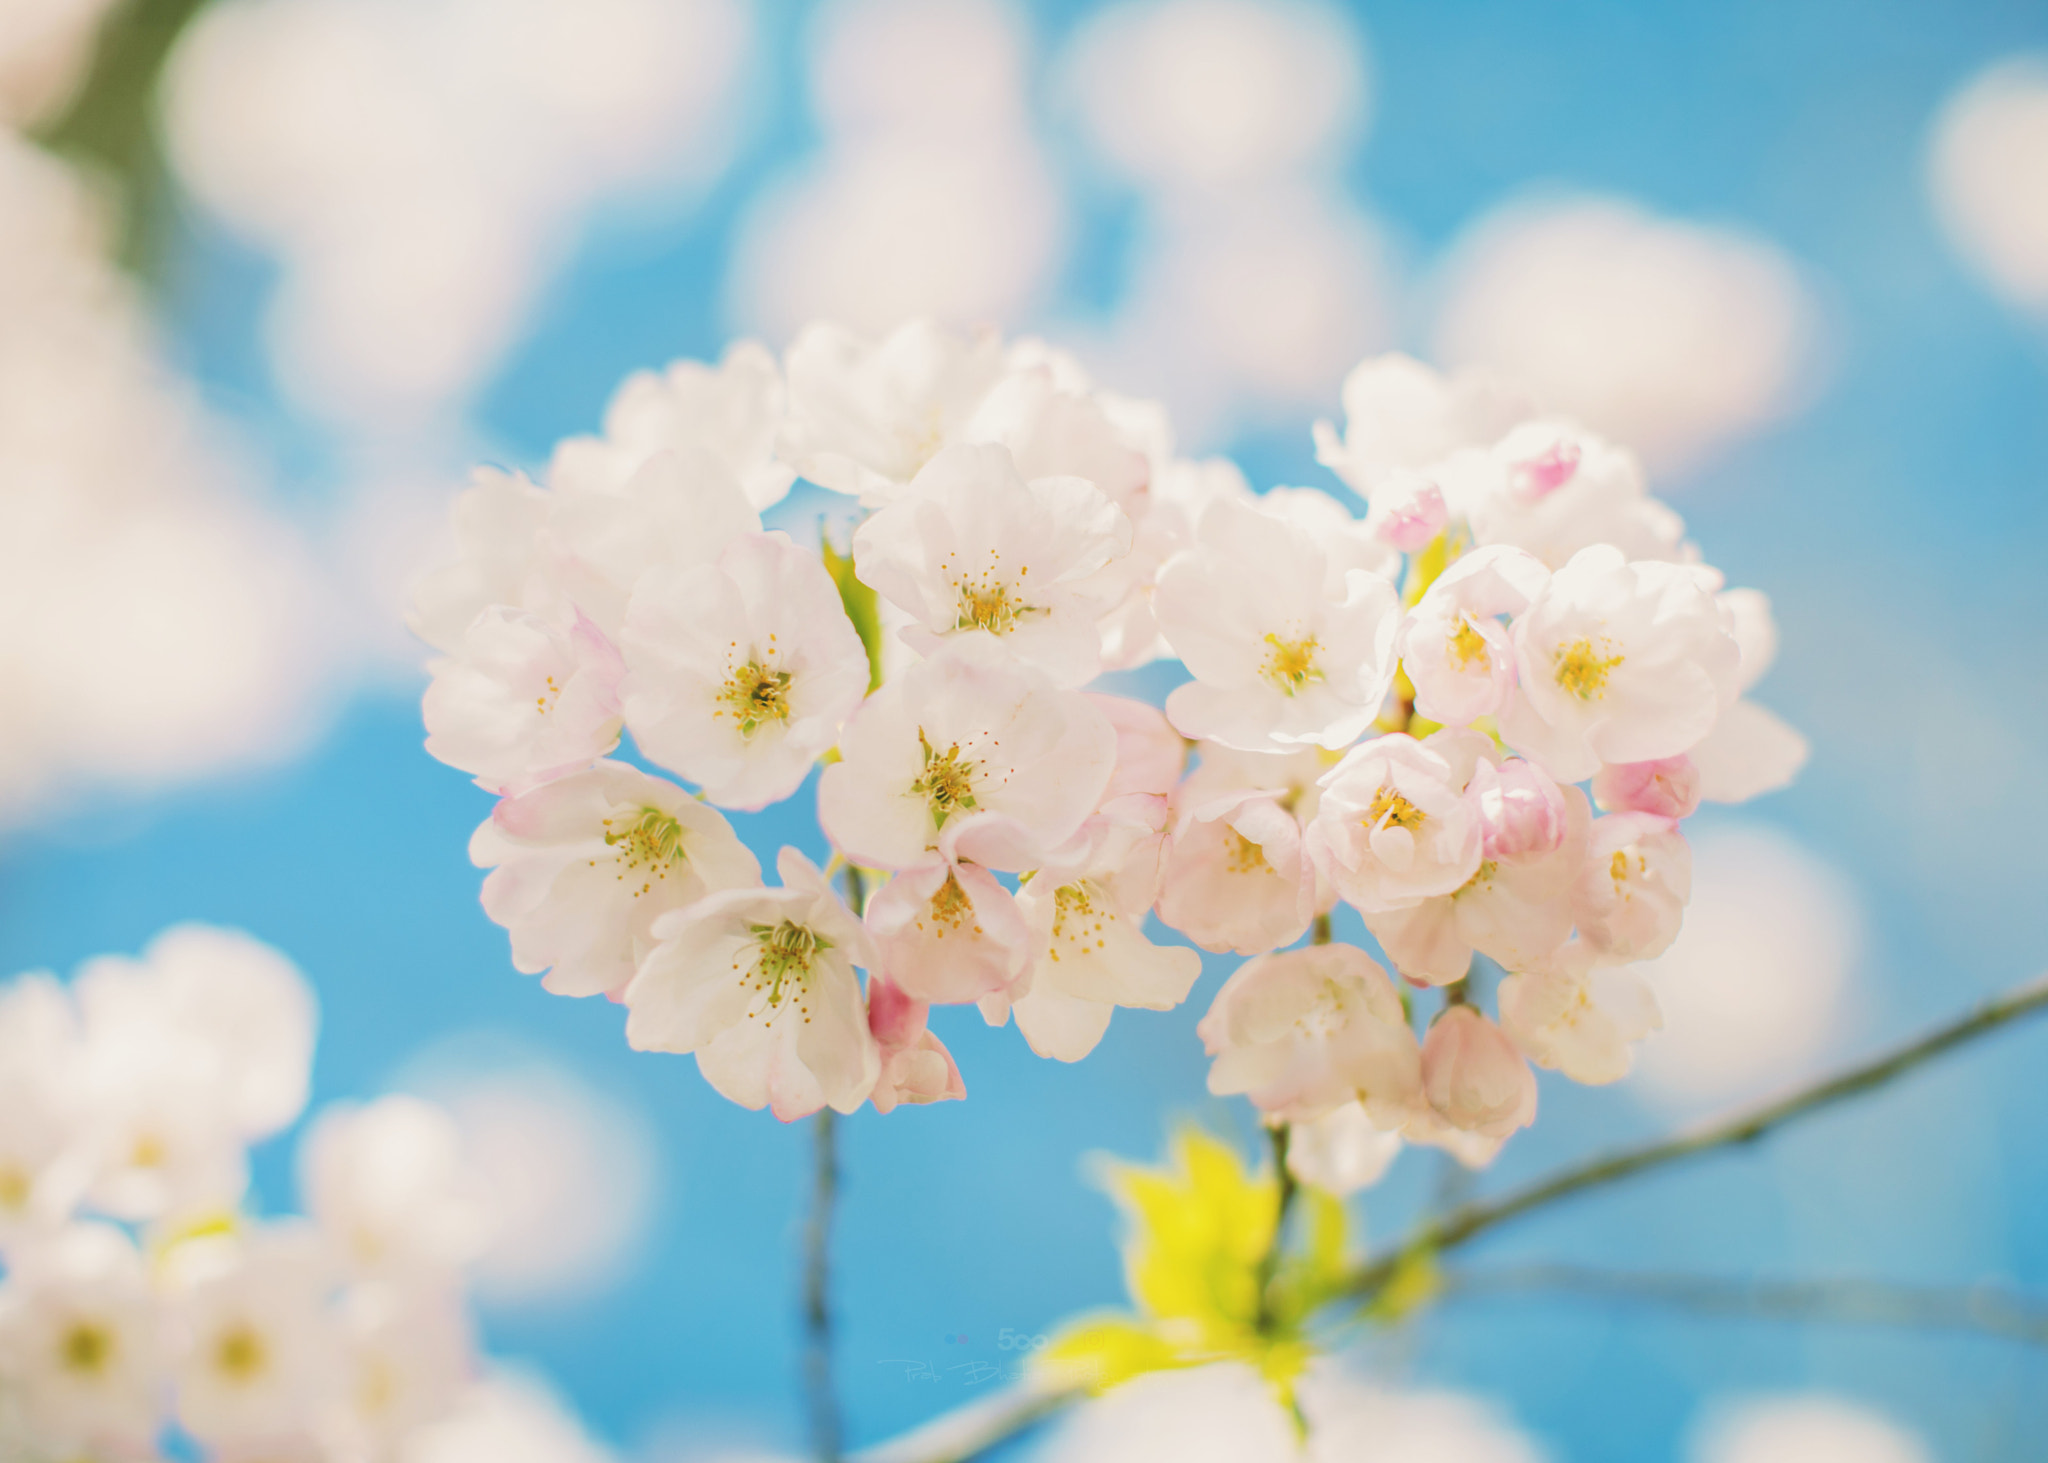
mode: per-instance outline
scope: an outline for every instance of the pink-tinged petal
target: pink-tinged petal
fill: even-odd
[[[1422,1083],[1429,1105],[1442,1120],[1462,1130],[1500,1139],[1535,1120],[1537,1101],[1536,1081],[1520,1051],[1494,1023],[1469,1005],[1449,1007],[1432,1025],[1422,1045]]]

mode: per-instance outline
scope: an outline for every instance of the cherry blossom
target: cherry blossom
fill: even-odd
[[[879,1074],[870,1098],[878,1112],[886,1114],[902,1103],[919,1104],[965,1098],[965,1090],[958,1069],[946,1047],[927,1027],[928,1004],[911,998],[882,975],[871,977],[868,993],[869,1025],[878,1049]]]
[[[1397,598],[1388,580],[1359,568],[1341,569],[1309,531],[1250,506],[1226,500],[1210,505],[1201,518],[1195,547],[1178,554],[1161,569],[1153,606],[1163,634],[1195,678],[1168,697],[1167,714],[1182,733],[1250,751],[1281,751],[1309,743],[1340,750],[1360,737],[1378,714],[1396,668],[1392,644],[1400,622]]]
[[[1201,971],[1200,957],[1191,949],[1154,943],[1145,932],[1146,914],[1158,895],[1160,847],[1166,816],[1165,798],[1137,796],[1120,799],[1113,810],[1091,818],[1058,862],[1039,868],[1019,890],[1018,903],[1034,934],[1034,961],[1020,995],[1012,1003],[1020,1032],[1038,1055],[1069,1062],[1081,1060],[1101,1042],[1117,1006],[1167,1011],[1184,1002]],[[984,1001],[983,1015],[1000,1025],[1006,1014],[1001,1003]]]
[[[1582,550],[1597,545],[1612,545],[1630,560],[1680,558],[1683,524],[1675,513],[1646,492],[1641,468],[1634,455],[1566,422],[1534,421],[1520,425],[1496,442],[1484,458],[1464,457],[1466,479],[1477,486],[1463,488],[1470,524],[1478,544],[1521,548],[1555,571]]]
[[[1602,764],[1648,761],[1686,752],[1705,737],[1737,691],[1739,649],[1721,621],[1705,571],[1666,563],[1630,563],[1617,547],[1598,545],[1583,550],[1556,572],[1513,626],[1512,639],[1521,676],[1500,717],[1501,733],[1510,744],[1563,782],[1592,777]]]
[[[1733,589],[1720,593],[1717,602],[1741,653],[1737,684],[1744,698],[1727,708],[1709,735],[1691,749],[1691,759],[1698,776],[1698,796],[1716,802],[1742,802],[1790,784],[1810,752],[1806,738],[1775,714],[1746,696],[1775,660],[1778,635],[1767,597],[1755,590]]]
[[[1537,1088],[1526,1061],[1499,1027],[1470,1005],[1450,1005],[1432,1024],[1421,1045],[1421,1081],[1429,1105],[1438,1118],[1458,1129],[1490,1139],[1501,1139],[1535,1121]]]
[[[619,995],[654,942],[656,919],[714,892],[759,885],[759,864],[722,817],[675,785],[616,761],[601,761],[589,768],[500,803],[471,839],[471,861],[490,870],[481,893],[486,914],[510,932],[513,965],[525,974],[545,973],[544,988],[562,996]]]
[[[1649,959],[1664,952],[1677,935],[1691,889],[1692,865],[1690,848],[1672,820],[1645,813],[1614,813],[1594,820],[1588,838],[1587,855],[1571,888],[1572,909],[1581,935],[1595,948],[1616,961]]]
[[[1176,811],[1165,855],[1158,907],[1160,918],[1206,949],[1253,955],[1289,945],[1306,932],[1316,911],[1316,870],[1305,849],[1301,824],[1277,799],[1251,790],[1202,800],[1186,799]]]
[[[796,474],[776,457],[777,438],[786,414],[786,391],[774,356],[757,341],[733,341],[716,367],[689,360],[676,361],[660,372],[638,371],[621,384],[605,411],[603,435],[568,438],[556,447],[549,477],[589,483],[610,482],[619,490],[646,461],[661,451],[704,450],[731,470],[751,508],[764,511],[785,497]]]
[[[142,1256],[128,1236],[108,1224],[74,1224],[10,1255],[6,1286],[0,1293],[0,1375],[7,1377],[10,1400],[29,1436],[56,1456],[141,1454],[154,1445],[159,1426],[164,1363],[150,1281]]]
[[[1008,992],[1031,968],[1033,935],[1014,897],[986,868],[957,856],[963,833],[972,847],[975,821],[1000,815],[972,815],[953,819],[941,833],[936,858],[897,874],[868,901],[866,924],[890,981],[916,1001],[946,1004],[969,1003]]]
[[[1459,890],[1478,870],[1483,850],[1483,830],[1477,807],[1463,793],[1476,753],[1441,732],[1422,743],[1403,733],[1383,736],[1358,745],[1322,779],[1323,796],[1308,832],[1308,847],[1318,867],[1347,902],[1364,911],[1398,909]]]
[[[473,774],[481,787],[501,795],[515,795],[604,755],[617,746],[623,724],[619,694],[624,665],[615,646],[591,621],[580,615],[566,627],[514,607],[494,606],[482,612],[466,632],[456,653],[438,663],[423,702],[428,752],[445,763]]]
[[[744,535],[729,544],[715,565],[652,571],[636,587],[621,632],[624,720],[646,755],[703,787],[706,799],[725,807],[756,809],[791,796],[866,693],[870,672],[865,650],[819,557],[780,533]]]
[[[834,324],[816,323],[799,334],[784,358],[790,404],[780,441],[780,456],[804,477],[826,488],[858,496],[866,507],[879,507],[894,499],[943,446],[957,439],[1005,369],[1000,342],[990,333],[960,338],[929,321],[912,321],[879,342],[869,342]]]
[[[843,760],[825,769],[818,789],[819,820],[836,847],[862,865],[901,870],[923,863],[950,819],[980,812],[1002,813],[1019,836],[1020,854],[983,860],[988,866],[1008,870],[1027,868],[1071,837],[1096,805],[1114,769],[1118,739],[1106,718],[1083,694],[1056,689],[1042,673],[1012,661],[995,645],[969,640],[912,667],[868,699],[847,726],[839,744]]]
[[[1065,686],[1078,686],[1092,678],[1100,666],[1101,636],[1095,623],[1104,605],[1087,591],[1094,573],[1130,551],[1132,534],[1129,518],[1092,484],[1079,476],[1039,477],[1027,483],[1004,447],[962,444],[945,448],[926,465],[897,500],[862,523],[853,540],[861,578],[912,618],[900,634],[910,646],[926,654],[959,637],[991,637]]]
[[[1420,1054],[1397,993],[1382,967],[1358,947],[1327,943],[1258,957],[1245,963],[1223,986],[1197,1029],[1213,1062],[1207,1086],[1215,1095],[1246,1095],[1268,1118],[1308,1123],[1354,1100],[1361,1103],[1375,1125],[1392,1130],[1406,1122],[1422,1100]]]
[[[1383,1176],[1403,1147],[1401,1133],[1376,1126],[1363,1103],[1355,1101],[1337,1107],[1315,1120],[1291,1124],[1287,1154],[1288,1170],[1300,1181],[1343,1197],[1372,1186]]]
[[[1599,964],[1596,949],[1584,942],[1573,942],[1546,966],[1510,975],[1501,985],[1499,999],[1502,1026],[1517,1046],[1539,1065],[1562,1072],[1576,1082],[1597,1085],[1617,1081],[1632,1069],[1634,1044],[1663,1025],[1654,994],[1645,980],[1632,968]]]
[[[1347,425],[1341,438],[1331,423],[1319,420],[1313,428],[1317,457],[1354,489],[1371,500],[1383,481],[1396,470],[1425,468],[1462,448],[1488,447],[1522,416],[1524,407],[1516,392],[1475,372],[1445,377],[1410,356],[1392,354],[1366,359],[1348,374],[1341,389]]]
[[[1543,565],[1521,550],[1506,546],[1481,548],[1459,560],[1435,580],[1404,622],[1400,639],[1402,667],[1414,687],[1416,712],[1442,724],[1464,725],[1499,711],[1516,682],[1517,666],[1508,633],[1499,616],[1522,614],[1550,577]]]
[[[548,580],[540,538],[549,510],[549,495],[523,475],[480,466],[472,475],[471,485],[457,497],[451,512],[456,559],[421,576],[414,588],[407,621],[414,634],[447,655],[459,652],[464,635],[482,612],[493,606],[539,608],[548,601]]]
[[[656,944],[623,994],[628,1009],[627,1040],[635,1050],[694,1053],[703,1077],[726,1098],[751,1109],[769,1107],[785,1123],[828,1106],[847,1114],[866,1101],[877,1080],[880,1060],[854,968],[881,968],[867,931],[827,885],[818,868],[794,849],[784,848],[777,862],[783,887],[725,890],[662,916],[654,925]]]
[[[487,1201],[463,1163],[461,1131],[448,1111],[417,1098],[393,1094],[361,1107],[337,1103],[321,1112],[299,1149],[299,1183],[305,1209],[346,1267],[366,1277],[440,1282],[480,1253],[487,1234]]]

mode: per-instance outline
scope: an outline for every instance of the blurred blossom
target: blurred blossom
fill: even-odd
[[[0,648],[0,821],[19,818],[85,780],[130,785],[177,779],[250,757],[290,751],[332,648],[320,623],[323,594],[301,543],[284,526],[229,489],[244,473],[182,385],[163,367],[130,289],[105,260],[103,222],[79,180],[47,155],[0,135],[0,412],[0,619],[37,632],[10,636]]]
[[[472,1270],[474,1291],[483,1302],[507,1305],[542,1303],[592,1294],[615,1282],[634,1258],[651,1216],[658,1159],[652,1134],[643,1117],[557,1066],[483,1037],[433,1048],[410,1065],[403,1086],[422,1093],[453,1116],[468,1169],[463,1190],[482,1199],[487,1238]],[[424,1195],[445,1210],[459,1195]]]
[[[1392,331],[1386,251],[1376,222],[1337,196],[1310,184],[1283,183],[1269,188],[1178,201],[1162,209],[1146,230],[1131,272],[1133,288],[1091,354],[1103,375],[1166,402],[1192,445],[1217,445],[1248,422],[1299,416],[1306,408],[1331,405],[1332,384],[1361,358],[1386,347]]]
[[[748,38],[748,11],[735,0],[232,0],[207,8],[181,38],[167,68],[164,110],[171,158],[183,181],[230,225],[283,258],[284,274],[269,320],[270,345],[283,383],[306,403],[347,422],[413,421],[462,404],[519,336],[534,297],[571,243],[582,215],[617,192],[702,187],[721,171],[730,153],[733,91]]]
[[[115,0],[9,0],[0,7],[0,124],[20,125],[56,117],[73,97],[87,71],[101,23],[115,5]]]
[[[1933,1463],[1933,1455],[1918,1438],[1873,1410],[1851,1402],[1815,1394],[1751,1400],[1714,1408],[1698,1428],[1687,1456],[1694,1463]]]
[[[2048,59],[2036,56],[2005,60],[1975,77],[1946,104],[1934,126],[1929,159],[1930,185],[1938,215],[1956,248],[1983,274],[1993,289],[2018,306],[2048,313]]]
[[[1540,402],[1638,450],[1654,470],[1677,471],[1784,414],[1810,385],[1817,309],[1793,262],[1774,243],[1748,232],[1661,219],[1623,200],[1592,197],[1509,202],[1472,226],[1448,258],[1435,330],[1436,356],[1449,367],[1486,367],[1534,393]]]
[[[1034,1456],[1046,1463],[1304,1463],[1347,1463],[1367,1457],[1375,1463],[1541,1463],[1542,1453],[1477,1399],[1452,1393],[1399,1393],[1380,1390],[1332,1365],[1317,1366],[1300,1386],[1300,1400],[1311,1430],[1305,1453],[1297,1444],[1293,1424],[1265,1381],[1247,1366],[1225,1364],[1144,1375],[1075,1410]]]
[[[448,1417],[409,1436],[399,1448],[395,1463],[613,1463],[613,1455],[588,1434],[570,1411],[539,1380],[515,1373],[501,1372],[474,1386]]]
[[[925,314],[957,325],[1016,321],[1042,294],[1064,243],[1065,199],[1031,127],[1027,106],[1029,42],[1021,13],[997,0],[841,0],[820,10],[814,22],[810,80],[826,141],[822,153],[759,192],[746,206],[732,255],[731,308],[745,327],[782,342],[809,319],[825,317],[867,333],[883,333],[907,318]]]
[[[1079,31],[1064,61],[1065,86],[1095,147],[1106,161],[1144,187],[1166,190],[1250,185],[1332,159],[1337,147],[1356,144],[1363,130],[1366,92],[1362,41],[1353,25],[1336,9],[1316,3],[1252,3],[1248,0],[1150,0],[1103,9]]]
[[[1723,1101],[1791,1081],[1832,1047],[1841,1033],[1842,1004],[1861,941],[1861,915],[1841,875],[1784,833],[1758,825],[1720,824],[1695,838],[1692,896],[1679,937],[1662,956],[1637,968],[1649,978],[1666,1016],[1664,1031],[1641,1049],[1641,1083],[1660,1100],[1680,1105]]]

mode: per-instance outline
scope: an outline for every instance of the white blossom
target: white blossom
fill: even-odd
[[[1415,711],[1428,719],[1447,725],[1464,725],[1499,711],[1516,682],[1516,661],[1508,633],[1499,616],[1522,614],[1550,577],[1543,565],[1521,550],[1505,546],[1478,549],[1457,561],[1434,581],[1404,622],[1400,639],[1401,664],[1415,690]]]
[[[1323,796],[1308,831],[1308,847],[1320,870],[1347,902],[1364,911],[1397,909],[1458,890],[1478,871],[1483,851],[1483,829],[1477,809],[1464,793],[1476,755],[1464,745],[1472,733],[1439,733],[1421,743],[1402,732],[1362,742],[1322,779]]]
[[[1101,665],[1101,637],[1095,622],[1105,605],[1087,590],[1091,575],[1130,551],[1133,533],[1128,518],[1090,482],[1072,475],[1024,480],[1007,449],[961,444],[938,452],[894,502],[862,523],[853,540],[860,577],[912,618],[899,634],[912,647],[927,654],[960,637],[991,637],[1065,687],[1090,681]]]
[[[870,697],[847,726],[839,744],[843,760],[825,769],[818,788],[819,820],[836,847],[860,864],[898,870],[923,863],[950,819],[978,812],[1001,813],[1017,833],[1018,852],[979,860],[992,868],[1029,868],[1072,836],[1095,807],[1114,769],[1118,739],[1097,707],[1080,693],[1056,689],[1041,672],[1014,663],[994,645],[969,640],[914,666]]]
[[[1686,752],[1705,737],[1736,694],[1739,650],[1724,625],[1702,571],[1667,563],[1629,563],[1614,546],[1585,548],[1555,573],[1513,627],[1512,639],[1520,672],[1519,685],[1500,716],[1501,731],[1508,743],[1561,781],[1577,782],[1597,772],[1601,763],[1641,762]]]
[[[1403,1147],[1401,1134],[1375,1125],[1363,1103],[1354,1101],[1336,1108],[1314,1120],[1290,1124],[1287,1166],[1296,1179],[1342,1197],[1372,1186],[1383,1176]]]
[[[745,535],[730,543],[715,565],[652,571],[633,594],[621,634],[624,718],[647,756],[703,787],[706,798],[723,806],[754,810],[792,795],[866,693],[870,671],[865,649],[820,558],[779,533]]]
[[[1206,949],[1256,955],[1291,944],[1305,933],[1317,909],[1317,876],[1304,843],[1302,825],[1277,799],[1251,790],[1202,800],[1197,793],[1179,799],[1165,853],[1158,907],[1161,919]]]
[[[384,1097],[362,1107],[335,1103],[321,1112],[299,1148],[299,1184],[305,1210],[343,1262],[359,1275],[439,1284],[480,1253],[487,1235],[485,1197],[464,1161],[461,1131],[448,1111],[420,1099],[400,1094]]]
[[[1612,545],[1630,560],[1681,558],[1682,522],[1672,510],[1647,493],[1640,465],[1633,454],[1566,422],[1541,420],[1524,423],[1501,438],[1485,455],[1464,455],[1442,480],[1453,485],[1479,545],[1517,546],[1556,571],[1583,549],[1597,545]]]
[[[1145,919],[1159,889],[1159,846],[1165,818],[1165,799],[1140,796],[1119,800],[1114,811],[1092,818],[1059,862],[1040,868],[1020,890],[1017,901],[1035,935],[1035,960],[1022,994],[1011,1003],[1020,1031],[1038,1055],[1069,1062],[1082,1059],[1101,1041],[1117,1006],[1166,1011],[1184,1002],[1201,970],[1200,956],[1184,947],[1154,944],[1145,933]],[[1004,1011],[994,1003],[983,1003],[984,1015],[999,1022]]]
[[[618,692],[624,668],[615,645],[581,613],[566,626],[529,612],[496,605],[482,612],[465,633],[456,654],[433,664],[433,679],[423,699],[427,751],[441,761],[473,774],[481,787],[502,795],[515,795],[591,762],[616,748],[623,723]]]
[[[1313,428],[1318,460],[1371,501],[1384,480],[1398,469],[1423,469],[1461,449],[1489,446],[1526,413],[1521,399],[1498,383],[1472,371],[1447,377],[1406,355],[1390,354],[1366,359],[1348,374],[1341,389],[1347,424],[1341,438],[1331,423],[1319,420]]]
[[[137,1453],[153,1446],[160,1427],[163,1366],[157,1310],[142,1256],[127,1235],[107,1224],[73,1224],[9,1255],[9,1272],[0,1293],[0,1390],[9,1394],[29,1439],[58,1456],[73,1452]]]
[[[1522,1055],[1497,1025],[1470,1005],[1460,1004],[1447,1007],[1431,1025],[1421,1047],[1422,1087],[1434,1116],[1455,1128],[1488,1139],[1503,1139],[1536,1119],[1537,1085]]]
[[[1222,499],[1202,514],[1196,546],[1173,557],[1161,570],[1153,604],[1163,634],[1195,679],[1169,696],[1166,712],[1183,734],[1250,751],[1280,751],[1310,743],[1341,750],[1362,735],[1379,713],[1396,668],[1392,644],[1401,619],[1395,592],[1386,579],[1362,569],[1340,569],[1311,533],[1255,508]]]
[[[502,802],[471,838],[472,862],[492,870],[483,883],[482,902],[487,915],[510,932],[514,967],[527,974],[548,972],[542,984],[553,993],[576,996],[620,993],[653,943],[652,927],[658,917],[716,891],[759,884],[759,864],[723,817],[676,786],[623,763],[608,760]]]
[[[1246,1095],[1267,1117],[1294,1122],[1312,1121],[1353,1100],[1362,1103],[1374,1124],[1391,1130],[1401,1127],[1422,1103],[1420,1053],[1400,1000],[1384,970],[1363,951],[1347,944],[1324,944],[1261,956],[1245,963],[1223,986],[1197,1029],[1213,1061],[1207,1085],[1215,1095]]]
[[[800,333],[785,355],[789,409],[779,453],[799,474],[824,487],[858,496],[865,506],[879,507],[894,499],[943,446],[957,439],[1004,369],[1001,346],[992,333],[962,339],[930,321],[911,321],[878,342],[864,341],[840,326],[818,323]]]
[[[783,887],[724,891],[663,916],[655,925],[656,944],[625,991],[628,1042],[636,1049],[695,1054],[704,1078],[725,1097],[753,1110],[769,1105],[785,1123],[828,1106],[849,1113],[866,1100],[878,1077],[879,1059],[854,967],[881,968],[867,931],[827,885],[815,866],[793,849],[784,848],[777,861]]]
[[[422,575],[414,587],[407,623],[416,635],[441,652],[458,654],[465,634],[481,613],[493,606],[539,608],[547,602],[549,585],[542,533],[549,512],[549,495],[523,475],[479,466],[450,510],[456,553],[454,560]]]
[[[1634,1062],[1634,1045],[1663,1024],[1657,1001],[1647,982],[1632,968],[1599,964],[1592,945],[1574,941],[1543,967],[1512,974],[1502,982],[1498,995],[1502,1027],[1521,1050],[1540,1065],[1587,1084],[1609,1084],[1628,1074]]]
[[[1690,848],[1672,820],[1642,813],[1613,813],[1594,820],[1588,838],[1588,851],[1571,891],[1572,908],[1581,936],[1604,956],[1617,961],[1649,959],[1664,952],[1676,937],[1691,890],[1692,866]]]
[[[606,409],[603,435],[566,438],[555,450],[550,479],[571,478],[580,482],[610,482],[620,489],[647,460],[662,451],[704,451],[726,466],[737,480],[748,504],[759,512],[783,500],[795,472],[774,455],[786,412],[786,391],[774,356],[758,342],[742,339],[730,344],[718,366],[680,359],[661,371],[637,371],[621,384]]]

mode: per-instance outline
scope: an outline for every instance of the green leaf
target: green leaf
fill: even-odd
[[[823,562],[839,591],[843,607],[865,650],[870,668],[869,691],[879,688],[883,682],[882,635],[876,592],[857,577],[854,560],[850,552],[841,555],[825,533],[821,522],[820,549]]]

